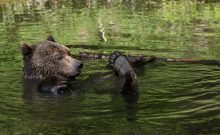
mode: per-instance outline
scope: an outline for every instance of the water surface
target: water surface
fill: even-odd
[[[137,69],[140,95],[138,99],[126,98],[121,95],[116,90],[110,91],[104,89],[104,85],[95,87],[89,87],[81,92],[75,92],[70,96],[53,97],[40,95],[36,93],[26,99],[24,96],[21,76],[22,72],[22,58],[19,49],[20,44],[25,42],[29,44],[33,44],[46,38],[48,34],[53,34],[57,41],[66,45],[71,47],[71,51],[74,55],[81,51],[109,53],[116,50],[129,54],[139,54],[152,55],[160,57],[185,58],[212,59],[219,59],[220,31],[220,3],[206,0],[202,1],[186,0],[182,1],[132,0],[79,0],[2,0],[0,4],[0,108],[0,134],[5,135],[46,135],[75,134],[144,135],[148,134],[150,135],[167,134],[171,135],[220,134],[220,67],[217,65],[210,65],[175,63],[168,63],[162,62],[146,64]],[[98,60],[96,61],[84,61],[85,68],[79,79],[83,80],[97,72],[107,72],[106,66],[107,60]],[[109,83],[105,82],[105,88]],[[74,45],[81,45],[72,47]]]

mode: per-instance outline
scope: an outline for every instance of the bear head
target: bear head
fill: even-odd
[[[48,39],[40,42],[31,46],[24,44],[21,46],[21,50],[23,57],[23,63],[24,67],[23,70],[23,74],[24,78],[31,79],[43,79],[53,77],[72,79],[74,78],[81,73],[83,66],[82,62],[79,61],[75,59],[71,56],[70,49],[63,45],[56,43],[53,37],[49,35]]]

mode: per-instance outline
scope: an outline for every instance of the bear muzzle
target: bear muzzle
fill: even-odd
[[[77,64],[72,65],[74,66],[73,73],[74,74],[68,74],[67,77],[68,79],[75,80],[75,79],[79,74],[80,76],[81,71],[82,72],[84,65],[82,62],[77,62]]]
[[[80,62],[76,65],[76,69],[78,72],[82,72],[82,70],[84,66],[85,65],[81,62]]]

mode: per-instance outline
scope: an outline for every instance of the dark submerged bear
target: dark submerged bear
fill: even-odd
[[[82,72],[83,64],[81,61],[75,59],[71,56],[70,49],[63,45],[56,43],[54,37],[50,35],[47,39],[31,46],[24,44],[21,46],[21,50],[23,57],[23,66],[24,64],[23,73],[23,77],[27,85],[24,86],[26,90],[30,89],[32,83],[37,83],[37,88],[40,93],[45,93],[53,95],[66,94],[71,93],[71,81]],[[123,84],[122,93],[127,94],[135,95],[138,93],[137,86],[137,77],[135,72],[125,56],[117,52],[115,52],[110,55],[109,60],[109,64],[113,71],[124,80]]]

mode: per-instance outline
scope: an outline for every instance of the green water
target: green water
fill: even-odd
[[[208,66],[209,65],[170,63],[153,63],[144,65],[137,70],[140,94],[139,98],[132,102],[127,100],[117,92],[108,91],[102,88],[89,87],[81,92],[73,92],[72,96],[50,97],[30,93],[26,99],[23,92],[22,75],[22,58],[19,51],[19,47],[21,43],[25,42],[29,44],[33,44],[46,38],[48,34],[53,34],[57,41],[66,45],[82,45],[70,48],[72,53],[76,55],[79,51],[100,52],[109,53],[115,50],[121,51],[127,54],[139,54],[152,55],[162,57],[185,58],[214,59],[220,59],[220,3],[216,1],[206,0],[184,0],[180,1],[170,0],[68,0],[58,0],[54,1],[50,0],[2,0],[0,4],[0,122],[0,135],[71,135],[75,134],[90,135],[96,134],[111,135],[192,135],[199,134],[216,135],[220,134],[220,67],[216,65]],[[80,75],[79,79],[85,79],[96,72],[107,72],[105,66],[107,61],[103,60],[101,61],[84,61],[85,65],[84,72]],[[104,83],[108,87],[108,81]]]

